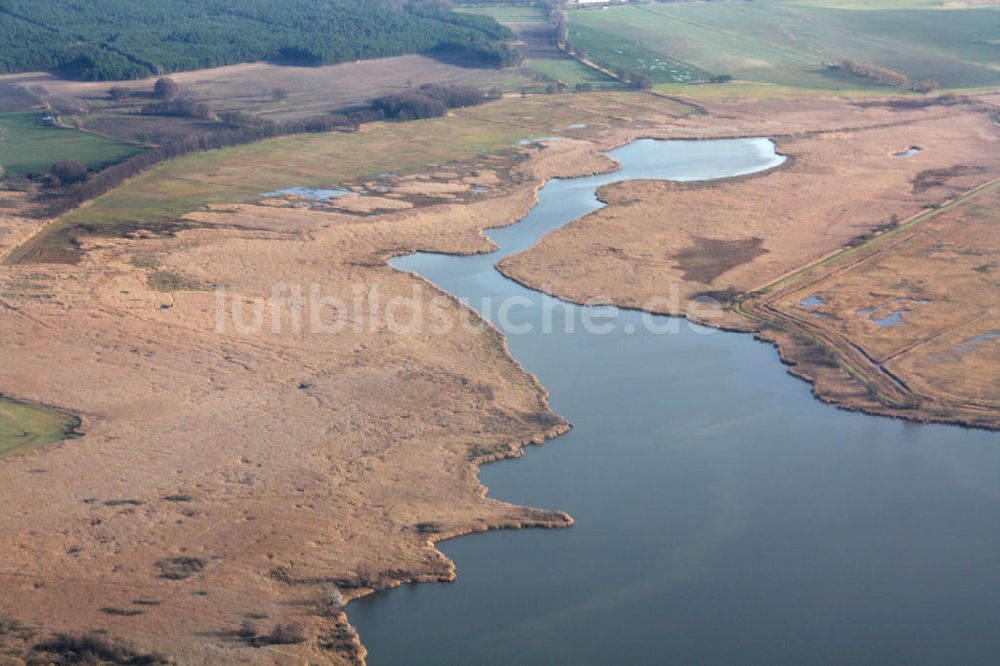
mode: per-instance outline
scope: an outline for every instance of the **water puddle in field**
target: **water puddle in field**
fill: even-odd
[[[343,188],[324,189],[320,188],[296,187],[292,187],[271,192],[268,192],[261,195],[267,197],[296,196],[315,201],[327,201],[339,197],[353,194],[352,190]]]
[[[524,146],[554,141],[564,141],[568,138],[557,136],[549,136],[545,137],[541,137],[521,139],[516,143],[519,145]]]
[[[1000,331],[992,331],[986,333],[974,336],[965,340],[960,344],[955,346],[954,349],[962,351],[970,351],[983,344],[1000,339]]]
[[[894,311],[884,316],[873,319],[874,322],[878,328],[887,328],[898,324],[903,321],[903,315],[909,311],[901,310],[898,311]]]

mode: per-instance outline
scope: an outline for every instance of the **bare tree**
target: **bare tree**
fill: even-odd
[[[272,91],[271,95],[273,100],[277,102],[282,102],[286,100],[288,96],[287,91],[283,88],[279,87],[275,87]]]

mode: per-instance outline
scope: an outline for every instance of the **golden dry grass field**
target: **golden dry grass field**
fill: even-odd
[[[310,335],[296,328],[293,301],[268,301],[275,284],[321,285],[324,295],[350,302],[357,296],[443,298],[422,279],[390,269],[387,258],[418,250],[472,254],[492,249],[481,230],[515,222],[531,208],[543,180],[609,171],[616,166],[601,152],[642,136],[673,138],[773,136],[790,161],[766,174],[701,186],[638,181],[604,188],[609,206],[554,233],[502,266],[510,275],[575,301],[594,296],[631,306],[674,280],[687,298],[705,291],[752,308],[743,296],[874,235],[896,216],[913,244],[873,258],[868,270],[841,273],[815,290],[870,292],[871,304],[918,296],[898,280],[929,280],[931,260],[950,271],[948,290],[968,289],[968,300],[941,303],[927,351],[972,354],[934,374],[935,358],[893,336],[918,327],[875,331],[841,307],[829,330],[888,357],[886,363],[922,390],[980,401],[990,398],[991,384],[958,385],[966,363],[990,351],[979,327],[961,328],[979,290],[993,289],[992,192],[907,228],[906,220],[997,177],[1000,165],[994,110],[977,101],[903,109],[890,101],[766,100],[714,103],[702,110],[644,92],[507,99],[436,120],[367,126],[362,132],[289,137],[182,158],[151,170],[60,220],[13,225],[12,245],[37,232],[0,267],[0,336],[4,345],[0,393],[80,415],[82,438],[42,446],[0,462],[0,500],[7,512],[0,538],[0,614],[44,633],[99,630],[186,663],[361,663],[365,652],[334,592],[352,598],[408,581],[451,580],[455,569],[433,542],[459,534],[503,527],[568,525],[572,520],[557,508],[522,508],[487,497],[477,475],[479,463],[519,455],[522,446],[562,433],[568,425],[549,409],[545,389],[510,357],[500,334],[471,315],[452,299],[438,300],[442,319],[456,325],[444,334],[372,324],[373,300],[364,300],[337,335]],[[722,322],[773,337],[823,397],[867,409],[874,398],[840,365],[801,341],[802,330],[766,327],[731,310]],[[292,645],[254,647],[239,632],[248,619],[266,633],[279,625],[300,624],[305,641]],[[310,206],[298,197],[263,194],[294,185],[353,188],[346,201]],[[226,314],[269,302],[264,327],[219,325],[220,293]],[[0,650],[12,654],[31,643],[15,632]],[[77,263],[43,263],[47,252],[69,251]],[[519,140],[556,134],[566,140],[520,146]],[[923,150],[907,160],[892,156],[913,144]],[[777,306],[800,311],[798,295]]]
[[[993,184],[943,209],[925,215],[913,225],[879,239],[858,252],[845,255],[817,272],[792,281],[753,304],[755,311],[765,307],[803,330],[814,331],[836,349],[856,347],[863,352],[856,362],[866,375],[889,379],[885,392],[931,418],[957,418],[966,422],[996,426],[1000,412],[1000,286],[997,275],[1000,270],[1000,186]]]
[[[670,299],[669,287],[676,287],[678,300],[666,313],[685,314],[708,324],[755,331],[781,342],[784,356],[798,374],[814,382],[819,396],[849,407],[921,420],[957,421],[995,427],[1000,417],[990,404],[963,413],[960,403],[971,408],[994,390],[990,373],[968,377],[967,396],[939,409],[913,400],[879,381],[880,370],[860,358],[832,364],[822,349],[832,345],[801,333],[824,324],[825,306],[793,322],[778,322],[756,311],[753,297],[719,319],[707,320],[689,306],[692,300],[713,299],[731,307],[744,301],[744,297],[799,269],[864,241],[1000,176],[997,125],[991,108],[976,101],[956,106],[900,110],[896,107],[827,100],[822,111],[806,102],[768,102],[716,105],[708,116],[694,115],[646,135],[670,137],[726,136],[737,126],[739,135],[775,135],[771,122],[788,130],[805,121],[810,108],[815,128],[777,137],[779,151],[788,156],[788,163],[765,174],[704,184],[635,181],[607,186],[599,194],[609,205],[546,236],[530,250],[502,261],[499,268],[510,277],[575,302],[606,302],[645,310],[653,299]],[[893,350],[913,343],[929,333],[918,326],[878,327],[863,317],[842,336],[878,356],[881,345]],[[964,292],[970,303],[989,288],[971,267],[946,288]],[[961,369],[939,364],[941,377],[925,362],[923,385],[943,387],[963,374]],[[892,314],[892,298],[858,307],[879,306],[868,314],[877,319]],[[751,112],[759,118],[756,131],[741,123]],[[917,144],[921,152],[903,159],[895,155]],[[971,316],[967,306],[953,309],[952,317]],[[724,108],[728,123],[716,123]],[[818,130],[825,118],[838,118]],[[869,283],[860,278],[856,291]],[[855,302],[845,291],[844,303]],[[939,393],[928,387],[925,396]],[[985,259],[979,270],[989,270]]]
[[[440,315],[456,326],[446,334],[400,332],[380,324],[326,335],[300,334],[289,324],[278,332],[217,328],[217,294],[204,287],[222,287],[232,303],[269,295],[274,283],[321,285],[325,295],[350,302],[357,284],[387,300],[397,295],[440,300],[441,295],[418,278],[392,270],[384,263],[391,254],[431,248],[451,252],[486,251],[483,227],[515,221],[531,207],[538,182],[552,175],[577,175],[614,168],[589,142],[567,141],[547,149],[520,147],[517,154],[490,155],[396,178],[403,197],[420,205],[375,216],[270,205],[227,204],[191,214],[176,237],[138,233],[126,238],[85,237],[79,264],[18,264],[0,269],[0,331],[5,349],[0,385],[19,399],[63,407],[82,417],[82,438],[42,447],[0,463],[0,499],[6,508],[2,544],[0,613],[42,633],[106,630],[111,638],[133,640],[138,651],[167,653],[181,663],[357,663],[365,653],[339,605],[324,606],[336,589],[347,599],[406,581],[452,579],[455,571],[431,541],[471,531],[533,525],[559,528],[571,522],[562,512],[514,506],[486,497],[475,472],[482,461],[519,455],[522,446],[565,431],[566,422],[548,410],[544,389],[512,360],[495,330],[474,318],[450,298],[439,301]],[[248,617],[266,634],[280,624],[298,623],[308,640],[302,644],[259,648],[237,635]],[[444,196],[474,182],[487,190],[475,201],[451,201]],[[367,322],[376,304],[349,315]],[[5,636],[5,649],[18,650],[19,641]]]

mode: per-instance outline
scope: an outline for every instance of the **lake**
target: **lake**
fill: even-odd
[[[519,286],[494,270],[495,261],[528,248],[544,234],[600,207],[593,190],[604,183],[637,178],[700,180],[744,174],[778,166],[782,160],[768,139],[691,142],[641,140],[610,153],[624,168],[613,174],[548,182],[532,212],[519,224],[488,232],[503,249],[488,255],[464,257],[420,253],[392,261],[397,269],[416,272],[478,308],[509,333],[510,352],[550,390],[552,407],[574,424],[569,434],[528,450],[522,459],[485,465],[480,473],[492,496],[515,503],[568,511],[577,522],[570,529],[505,531],[473,535],[438,544],[456,564],[458,580],[451,584],[410,585],[353,602],[347,610],[370,653],[371,666],[427,664],[1000,664],[1000,433],[915,424],[837,410],[814,399],[807,384],[788,375],[773,348],[746,335],[709,330],[678,319],[605,308],[609,332],[566,331],[566,320],[581,322],[585,310]],[[523,299],[502,323],[493,306],[512,298]]]

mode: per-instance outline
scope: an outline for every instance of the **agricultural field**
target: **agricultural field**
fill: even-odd
[[[40,112],[15,112],[11,113],[0,113],[0,163],[8,174],[24,175],[45,172],[56,162],[68,160],[80,160],[94,170],[122,160],[142,151],[142,147],[119,141],[105,136],[64,127],[54,126],[47,127],[40,124]]]
[[[879,89],[884,92],[891,88],[829,69],[825,64],[847,59],[870,63],[905,74],[914,82],[933,78],[945,89],[968,89],[1000,85],[1000,46],[995,42],[1000,31],[1000,13],[994,5],[954,9],[932,8],[903,10],[903,3],[870,3],[832,6],[795,0],[762,0],[744,3],[673,3],[567,12],[571,40],[585,49],[590,58],[609,68],[647,72],[660,85],[675,85],[723,75],[744,81],[818,91]]]
[[[545,77],[559,82],[572,89],[579,84],[588,84],[595,89],[612,89],[621,87],[618,83],[602,73],[583,65],[574,59],[566,57],[558,58],[537,58],[527,60],[526,67],[541,74]]]
[[[501,69],[477,68],[472,61],[455,57],[408,55],[335,65],[311,67],[253,63],[179,73],[171,76],[178,84],[183,94],[206,104],[215,112],[238,111],[277,121],[312,117],[365,105],[375,98],[428,83],[465,85],[514,91],[534,83],[521,67]],[[116,136],[144,132],[152,137],[170,122],[193,122],[193,119],[135,115],[134,111],[149,101],[155,78],[117,82],[94,82],[69,80],[46,72],[1,76],[0,83],[14,90],[29,91],[66,113],[77,113],[87,127],[97,127]],[[118,100],[111,99],[108,90],[113,85],[131,91],[133,96]],[[274,92],[277,87],[283,91],[282,99],[275,99]]]
[[[575,47],[590,60],[612,71],[623,70],[630,72],[641,71],[650,75],[656,84],[701,82],[714,75],[709,71],[670,56],[655,47],[646,45],[657,43],[654,39],[641,40],[598,27],[588,24],[591,15],[603,17],[605,13],[587,12],[571,12],[568,37]],[[577,15],[586,15],[588,20],[577,20]],[[611,29],[619,30],[617,25]]]
[[[524,59],[522,68],[526,73],[540,75],[546,81],[558,82],[571,89],[580,84],[587,84],[594,88],[619,88],[618,82],[604,74],[583,64],[567,55],[557,47],[554,41],[554,32],[541,9],[535,6],[523,7],[501,7],[489,7],[467,8],[460,11],[491,17],[514,31],[518,38],[518,47]]]
[[[0,459],[37,447],[63,440],[72,435],[80,424],[79,418],[61,412],[18,402],[0,396]]]

